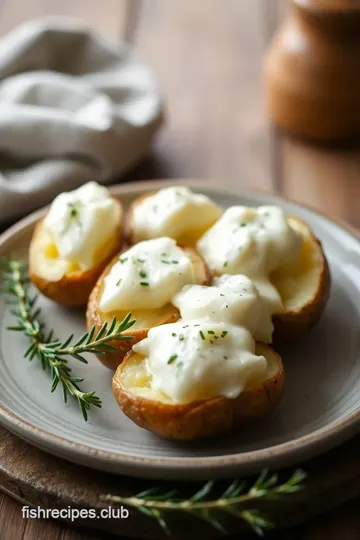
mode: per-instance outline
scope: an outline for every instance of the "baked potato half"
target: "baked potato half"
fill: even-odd
[[[131,349],[133,345],[146,337],[150,328],[177,321],[181,317],[178,309],[170,303],[161,308],[153,309],[131,310],[132,317],[135,321],[134,325],[124,335],[132,336],[132,340],[120,341],[115,341],[111,343],[116,349],[116,351],[108,351],[98,357],[101,362],[111,369],[115,370],[123,359],[126,353]],[[119,321],[123,320],[129,311],[114,311],[106,313],[100,312],[99,303],[103,290],[105,277],[109,273],[111,268],[117,261],[119,256],[116,255],[99,278],[89,298],[86,315],[87,325],[89,329],[95,325],[97,333],[105,322],[110,323],[114,317]],[[200,284],[207,285],[211,282],[212,276],[206,264],[197,252],[191,248],[183,248],[190,256],[194,272],[196,282]]]
[[[203,225],[195,227],[191,225],[187,227],[184,222],[182,222],[184,226],[183,232],[179,235],[175,236],[171,234],[168,235],[176,239],[177,243],[180,245],[195,247],[197,241],[215,222],[221,215],[220,209],[218,212],[213,211],[212,215],[207,216],[207,220],[202,213]],[[135,233],[133,225],[134,221],[134,211],[143,201],[155,195],[157,192],[151,192],[137,198],[131,205],[128,211],[126,219],[126,240],[129,245],[134,245],[140,241],[148,239],[138,235]],[[163,237],[166,234],[162,234]]]
[[[299,262],[295,270],[290,273],[280,270],[271,275],[271,281],[280,293],[284,308],[283,312],[273,316],[274,331],[273,338],[273,344],[289,342],[302,337],[319,321],[329,298],[331,285],[331,278],[328,264],[320,242],[314,235],[309,226],[301,220],[295,217],[289,217],[288,220],[293,228],[300,232],[303,238],[300,255]]]
[[[230,399],[222,396],[211,399],[184,404],[180,404],[173,402],[164,394],[151,389],[151,377],[146,368],[143,356],[130,350],[123,362],[117,369],[113,377],[112,384],[113,393],[122,411],[133,421],[138,425],[168,439],[189,440],[218,436],[228,432],[238,430],[243,424],[260,418],[274,410],[280,401],[283,393],[284,379],[284,372],[281,358],[269,345],[256,344],[256,354],[265,356],[268,363],[266,375],[262,380],[253,380],[236,399]]]
[[[43,295],[60,304],[73,307],[86,305],[91,291],[100,275],[111,260],[121,249],[124,235],[123,222],[123,210],[120,201],[115,201],[118,207],[119,221],[118,225],[109,239],[102,245],[96,258],[97,264],[88,270],[84,271],[75,263],[60,258],[55,245],[52,240],[50,235],[43,225],[43,219],[38,222],[34,231],[29,250],[29,263],[30,279]]]

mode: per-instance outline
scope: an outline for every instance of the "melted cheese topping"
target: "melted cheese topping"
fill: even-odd
[[[198,237],[220,217],[221,213],[221,209],[205,195],[195,193],[187,187],[178,186],[180,187],[171,187],[162,189],[155,194],[146,198],[142,201],[134,206],[132,219],[133,237],[134,242],[164,236],[168,236],[184,243],[184,235],[192,232],[196,235],[199,231]]]
[[[148,337],[132,347],[134,351],[145,356],[146,367],[152,378],[151,386],[153,390],[162,392],[178,403],[185,403],[222,396],[232,399],[237,398],[251,380],[262,376],[266,373],[267,363],[265,357],[255,355],[255,343],[250,333],[244,328],[220,322],[212,322],[201,320],[191,321],[182,321],[153,328],[149,331]]]
[[[126,252],[121,255],[104,280],[104,287],[99,303],[100,309],[103,313],[120,310],[149,309],[160,308],[169,303],[171,299],[183,286],[195,282],[195,277],[190,257],[180,248],[176,244],[175,240],[166,237],[138,243]]]
[[[71,192],[62,193],[55,198],[43,222],[45,230],[49,237],[50,244],[54,249],[56,256],[66,261],[77,264],[81,270],[87,270],[94,266],[98,261],[99,250],[111,237],[119,223],[120,218],[118,206],[107,189],[94,182],[90,182]]]
[[[251,278],[262,296],[268,304],[271,313],[281,312],[282,308],[281,298],[277,290],[270,281],[270,274],[280,268],[285,269],[294,267],[299,258],[302,241],[302,235],[291,227],[283,210],[273,206],[266,206],[255,208],[240,206],[234,206],[225,211],[221,218],[201,237],[197,244],[197,250],[203,257],[213,272],[218,275],[225,274],[243,274]]]
[[[252,335],[256,341],[271,342],[273,326],[270,312],[266,303],[260,295],[256,287],[250,279],[242,275],[225,275],[214,279],[213,286],[187,285],[173,298],[172,302],[179,310],[183,320],[199,318],[227,323],[245,327]]]

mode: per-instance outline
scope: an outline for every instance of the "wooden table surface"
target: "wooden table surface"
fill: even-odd
[[[360,151],[354,148],[337,150],[311,146],[278,134],[268,123],[262,99],[262,57],[273,32],[288,10],[287,3],[283,0],[0,0],[0,33],[4,34],[20,22],[46,15],[65,15],[78,17],[114,42],[126,40],[132,43],[137,53],[154,68],[166,97],[168,106],[168,122],[156,142],[151,156],[127,176],[126,180],[169,177],[204,178],[210,183],[241,188],[254,188],[283,195],[307,204],[360,228]],[[102,534],[81,531],[55,521],[22,520],[19,503],[2,494],[0,498],[0,540],[70,540],[110,538]],[[274,538],[298,540],[354,540],[360,537],[359,499],[331,513],[285,534],[276,534]]]

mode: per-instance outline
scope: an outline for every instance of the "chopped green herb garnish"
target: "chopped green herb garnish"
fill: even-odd
[[[170,261],[167,261],[162,259],[161,262],[161,263],[166,264],[171,264]]]
[[[177,334],[173,332],[172,335],[174,337],[176,337]]]
[[[228,261],[225,261],[223,266],[226,267],[228,266]]]
[[[179,261],[177,260],[172,260],[172,262],[171,260],[172,264],[178,264]]]
[[[167,364],[171,364],[177,359],[178,355],[174,354],[176,355],[172,355],[169,359],[167,363]]]
[[[79,210],[73,203],[68,203],[70,211],[70,217],[72,218],[76,218],[78,216]]]
[[[202,339],[205,340],[205,338],[204,334],[200,329],[199,333]]]
[[[179,336],[179,341],[183,341],[184,340],[184,336],[185,335],[181,334]]]
[[[229,333],[225,330],[224,330],[221,335],[222,339],[223,338]]]
[[[212,340],[209,341],[211,342],[209,343],[214,344],[214,341]]]
[[[143,259],[137,258],[137,261],[141,263],[144,263],[145,261],[145,259]]]
[[[125,257],[121,258],[120,256],[119,261],[122,265],[123,264],[128,260],[128,257]]]
[[[208,330],[208,334],[213,334],[214,336],[215,332],[212,330]]]
[[[142,282],[144,281],[140,282],[140,285],[145,287],[149,286],[149,283],[147,282]]]
[[[62,233],[63,234],[67,233],[72,224],[73,223],[74,223],[79,227],[81,227],[80,214],[80,209],[81,205],[80,201],[75,201],[77,202],[71,202],[67,203],[68,209],[67,223],[66,223]]]
[[[221,293],[220,296],[222,297],[226,296],[225,295]]]
[[[141,270],[139,273],[140,277],[145,278],[147,277],[147,275],[145,271]]]
[[[116,286],[119,286],[122,281],[122,278],[121,278],[117,281]]]
[[[226,361],[228,358],[227,356],[223,356],[223,357]]]

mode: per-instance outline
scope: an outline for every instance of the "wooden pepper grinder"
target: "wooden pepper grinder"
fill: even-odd
[[[292,14],[280,29],[274,40],[266,57],[265,70],[266,98],[271,119],[280,127],[301,137],[322,141],[328,141],[360,136],[360,0],[293,0]]]

